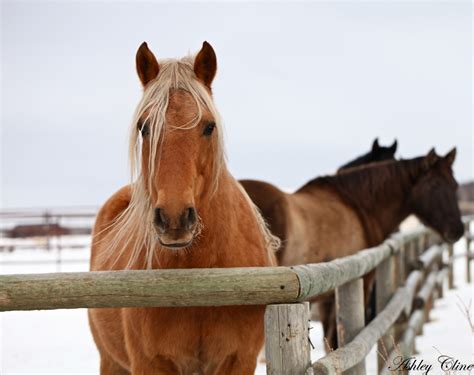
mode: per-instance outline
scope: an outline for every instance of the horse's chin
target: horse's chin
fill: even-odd
[[[445,231],[442,236],[444,240],[450,244],[453,244],[460,240],[464,234],[464,227],[462,223],[459,223],[459,224]]]
[[[456,243],[461,237],[452,235],[442,235],[443,239],[449,244],[452,245]]]
[[[174,242],[168,243],[164,241],[160,238],[158,238],[158,243],[159,241],[160,246],[166,249],[175,251],[182,250],[188,247],[190,247],[193,241],[193,239],[187,242]]]

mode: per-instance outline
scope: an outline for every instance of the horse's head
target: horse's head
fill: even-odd
[[[392,145],[387,147],[383,146],[380,146],[378,142],[378,138],[376,138],[373,142],[371,151],[369,153],[370,162],[375,162],[387,160],[393,160],[397,149],[397,140],[394,141]]]
[[[366,164],[388,160],[394,160],[394,156],[396,152],[397,148],[397,140],[389,147],[380,146],[378,142],[378,137],[373,142],[372,147],[370,151],[345,164],[338,169],[338,173],[339,172],[346,170],[350,168],[358,167]]]
[[[458,185],[453,175],[452,167],[456,154],[456,149],[454,148],[443,157],[437,155],[433,148],[421,161],[421,173],[416,182],[412,192],[411,199],[415,213],[422,222],[437,231],[447,242],[454,243],[463,235],[464,230],[460,212],[457,201],[456,193]]]
[[[131,150],[140,161],[140,177],[137,183],[142,185],[141,189],[149,203],[147,208],[153,212],[147,218],[152,222],[156,235],[161,246],[172,249],[185,248],[191,244],[199,232],[200,226],[199,209],[212,194],[217,182],[218,171],[223,162],[222,131],[218,114],[214,106],[211,94],[211,85],[217,69],[216,56],[211,45],[204,41],[203,47],[194,60],[189,58],[159,62],[144,42],[140,47],[136,56],[137,73],[144,87],[143,98],[138,108],[132,136]]]

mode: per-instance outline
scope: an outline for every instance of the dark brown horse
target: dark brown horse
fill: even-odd
[[[260,208],[272,231],[282,239],[282,247],[278,254],[279,265],[291,265],[322,262],[353,254],[362,249],[378,245],[410,214],[416,215],[423,223],[437,231],[445,240],[452,243],[459,239],[464,233],[456,198],[457,184],[453,176],[452,167],[456,153],[454,149],[442,158],[432,150],[425,156],[407,160],[379,162],[366,166],[352,168],[335,176],[327,176],[314,179],[292,194],[287,194],[270,184],[264,182],[247,180],[241,182],[255,203]],[[333,309],[333,297],[320,304],[320,315],[329,347],[336,348],[336,336]],[[365,286],[367,297],[372,284],[371,278],[367,276]]]
[[[241,183],[259,208],[267,221],[273,234],[282,240],[283,247],[286,240],[287,222],[287,215],[281,215],[280,213],[286,210],[286,195],[276,187],[263,181],[247,180],[240,180]],[[397,140],[389,147],[380,146],[378,142],[378,138],[374,139],[370,151],[350,161],[338,168],[337,173],[345,172],[349,169],[376,162],[388,160],[395,160],[394,155],[397,149]],[[278,252],[281,255],[283,251]]]
[[[389,147],[380,146],[378,142],[378,137],[373,142],[372,147],[370,151],[341,166],[338,170],[338,172],[351,168],[375,162],[378,162],[388,160],[394,160],[394,156],[396,152],[397,148],[397,140]]]

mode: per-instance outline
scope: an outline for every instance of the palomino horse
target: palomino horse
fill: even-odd
[[[416,215],[422,222],[435,230],[448,242],[454,242],[462,236],[463,229],[456,197],[457,184],[453,176],[452,167],[456,152],[455,148],[443,157],[439,157],[433,149],[426,156],[408,160],[386,161],[349,169],[337,175],[317,178],[309,182],[293,194],[286,194],[268,183],[247,180],[241,182],[272,228],[279,228],[275,232],[283,240],[281,249],[277,255],[280,265],[290,265],[323,262],[353,254],[362,249],[378,245],[410,214]],[[319,303],[320,314],[329,348],[336,348],[336,338],[333,297]],[[373,282],[373,274],[366,277],[365,284],[366,302]]]
[[[372,147],[370,151],[341,166],[338,170],[338,172],[351,168],[375,162],[383,161],[388,160],[393,160],[397,149],[397,139],[390,147],[380,146],[378,142],[378,137],[373,142]]]
[[[136,54],[137,71],[144,88],[143,96],[139,104],[132,124],[130,146],[134,182],[115,193],[100,210],[94,229],[91,263],[91,271],[134,269],[270,266],[275,264],[273,253],[278,242],[265,227],[263,220],[243,189],[227,170],[224,158],[221,122],[213,101],[210,87],[216,72],[216,56],[211,46],[206,41],[195,58],[188,57],[178,60],[166,60],[158,62],[144,42]],[[254,374],[256,359],[264,340],[263,320],[264,306],[231,306],[223,307],[89,309],[90,326],[101,357],[100,374]]]

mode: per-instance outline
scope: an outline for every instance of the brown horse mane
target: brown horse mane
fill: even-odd
[[[345,204],[351,207],[358,215],[364,228],[366,239],[370,247],[376,245],[385,237],[384,233],[374,234],[370,219],[375,212],[385,206],[387,202],[394,201],[394,198],[404,202],[406,198],[406,192],[412,186],[423,169],[423,156],[414,159],[402,160],[392,160],[374,163],[349,169],[336,175],[323,176],[313,179],[300,188],[296,193],[310,193],[316,189],[322,189],[329,190],[338,194]]]

